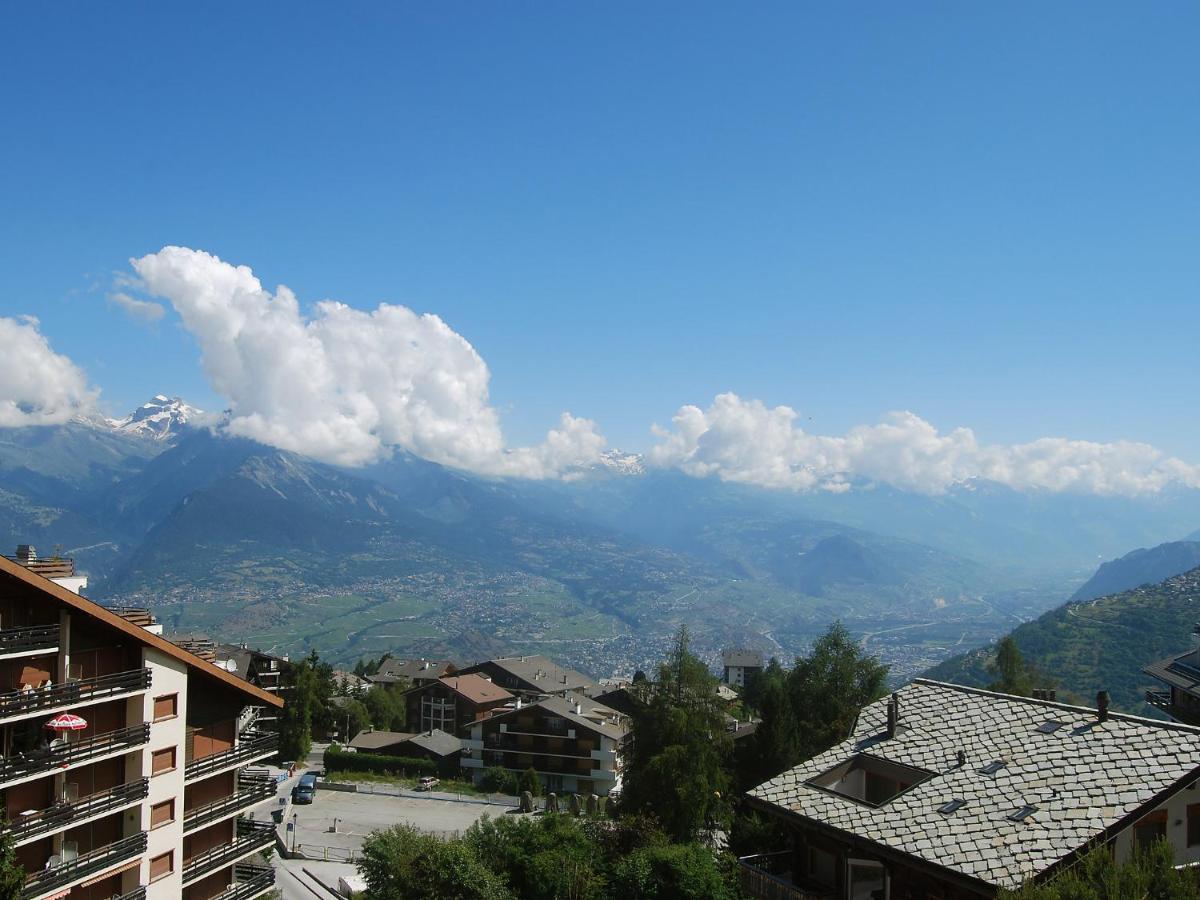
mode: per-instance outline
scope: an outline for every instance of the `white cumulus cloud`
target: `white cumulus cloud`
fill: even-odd
[[[653,428],[659,440],[648,455],[651,464],[677,467],[691,475],[793,490],[847,490],[854,481],[886,483],[905,490],[934,494],[973,477],[990,480],[1021,490],[1079,491],[1101,494],[1133,495],[1156,492],[1173,483],[1200,488],[1200,467],[1169,457],[1148,444],[1132,442],[1101,443],[1048,437],[1020,445],[982,445],[969,428],[958,428],[944,434],[912,412],[893,412],[880,424],[859,426],[840,436],[809,435],[796,424],[797,413],[787,406],[772,407],[728,393],[718,395],[706,411],[690,404],[681,408],[673,418],[673,429]]]
[[[116,305],[132,318],[139,322],[148,323],[159,321],[165,314],[165,310],[160,304],[135,298],[122,291],[116,291],[108,294],[108,300]]]
[[[484,474],[540,478],[556,477],[597,459],[605,444],[592,422],[565,413],[541,445],[507,449],[496,410],[489,404],[489,368],[470,343],[435,315],[416,313],[401,305],[382,304],[368,313],[328,299],[317,303],[310,315],[302,311],[294,293],[282,284],[273,293],[264,289],[249,267],[232,265],[206,252],[171,246],[130,262],[147,292],[172,304],[201,349],[204,369],[215,390],[230,403],[229,432],[332,463],[356,467],[385,457],[399,447],[436,462]]]
[[[89,387],[85,373],[69,358],[55,352],[41,332],[37,318],[27,316],[18,318],[0,317],[0,401],[0,426],[9,427],[62,424],[74,416],[91,413],[94,409],[99,391]]]

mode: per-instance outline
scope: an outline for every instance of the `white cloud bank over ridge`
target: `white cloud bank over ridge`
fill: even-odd
[[[46,338],[40,333],[38,319],[25,315],[19,318],[0,317],[0,427],[16,427],[61,424],[78,415],[85,415],[93,411],[99,392],[89,386],[85,373],[67,357],[54,352]]]
[[[758,400],[745,400],[730,392],[718,396],[706,411],[690,404],[681,408],[673,419],[674,429],[653,428],[659,442],[647,456],[652,465],[678,468],[689,474],[774,488],[841,491],[850,489],[852,481],[883,482],[908,491],[936,494],[972,478],[986,479],[1020,490],[1072,491],[1125,496],[1158,492],[1171,483],[1200,488],[1200,467],[1167,456],[1150,445],[1133,442],[1100,443],[1049,437],[1018,445],[981,445],[968,427],[944,434],[912,412],[894,412],[880,424],[854,427],[844,436],[810,435],[794,424],[798,413],[786,406],[768,408]]]
[[[200,346],[205,370],[213,386],[232,405],[228,432],[335,464],[357,467],[386,457],[397,447],[432,461],[484,474],[537,478],[555,477],[596,460],[606,444],[593,423],[566,413],[540,446],[506,449],[497,413],[488,399],[489,368],[470,343],[433,314],[418,315],[404,306],[383,304],[369,313],[329,300],[317,303],[311,316],[304,315],[295,296],[285,285],[266,292],[249,267],[232,265],[208,253],[180,247],[169,247],[131,262],[147,292],[170,302]]]

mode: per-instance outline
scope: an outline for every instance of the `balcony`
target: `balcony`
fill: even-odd
[[[1146,690],[1145,695],[1145,700],[1150,705],[1163,710],[1169,710],[1172,705],[1172,699],[1170,691]]]
[[[832,900],[836,895],[836,890],[811,882],[804,883],[792,881],[790,871],[793,855],[789,850],[743,857],[739,859],[739,871],[742,888],[747,896],[756,900]]]
[[[239,778],[236,792],[212,802],[186,811],[184,817],[184,834],[236,814],[248,808],[273,798],[276,794],[276,782],[266,774]]]
[[[16,658],[57,652],[59,648],[59,626],[55,624],[0,629],[0,659]]]
[[[136,781],[103,790],[73,802],[61,802],[51,807],[14,818],[4,830],[18,846],[44,837],[138,803],[146,797],[148,792],[148,779],[142,778]]]
[[[246,864],[239,864],[234,867],[235,883],[212,900],[249,900],[272,888],[275,880],[275,870],[270,866],[258,866]]]
[[[233,841],[212,848],[186,862],[183,871],[183,884],[186,886],[202,877],[273,845],[275,840],[274,826],[269,822],[253,822],[242,820],[238,822],[238,835]]]
[[[237,745],[228,750],[190,761],[185,765],[185,781],[191,781],[213,775],[225,770],[269,757],[277,751],[278,743],[278,734],[263,732],[249,732],[241,736]]]
[[[77,883],[103,873],[108,869],[137,858],[145,852],[147,845],[146,833],[140,833],[88,852],[33,874],[27,879],[21,895],[22,900],[30,900],[60,893]]]
[[[147,743],[150,735],[150,724],[142,724],[78,740],[60,741],[43,750],[37,750],[0,758],[0,788],[6,788],[19,783],[48,775],[134,749]]]
[[[143,668],[114,674],[74,680],[37,689],[12,691],[0,693],[0,722],[14,721],[61,709],[67,709],[132,695],[147,690],[152,682],[150,669]]]
[[[145,886],[138,886],[132,890],[114,899],[117,900],[145,900],[146,894],[146,890]]]

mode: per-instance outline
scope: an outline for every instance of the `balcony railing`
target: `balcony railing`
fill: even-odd
[[[235,883],[214,898],[214,900],[246,900],[274,886],[275,879],[275,870],[270,866],[258,866],[247,864],[239,864],[234,867]]]
[[[809,882],[798,882],[793,880],[790,873],[793,856],[790,850],[743,857],[739,859],[740,880],[744,893],[755,900],[830,900],[837,895],[835,889]]]
[[[146,890],[145,886],[138,886],[132,890],[114,899],[117,900],[145,900],[146,894]]]
[[[188,762],[185,767],[185,780],[196,779],[228,767],[252,760],[277,750],[279,738],[277,734],[266,732],[251,732],[241,735],[238,744],[229,750],[223,751]]]
[[[1157,708],[1167,710],[1173,705],[1171,693],[1168,691],[1147,690],[1145,693],[1145,699],[1147,703]]]
[[[99,701],[109,697],[147,689],[151,683],[151,672],[147,667],[103,676],[73,680],[34,690],[22,690],[0,693],[0,719],[15,716],[20,716],[57,707]]]
[[[275,839],[274,827],[271,822],[253,822],[242,820],[238,822],[237,836],[233,841],[216,846],[193,858],[186,863],[183,870],[183,881],[185,885],[201,877],[230,864],[252,852],[262,850],[272,845]]]
[[[59,625],[48,625],[28,626],[0,629],[0,655],[46,651],[54,650],[59,644]]]
[[[148,792],[148,778],[141,779],[97,792],[74,802],[57,804],[49,808],[17,817],[3,830],[9,834],[15,843],[21,844],[59,831],[85,819],[116,810],[145,798]]]
[[[8,782],[33,775],[48,774],[111,753],[132,749],[149,742],[150,724],[141,724],[79,740],[60,741],[45,748],[0,758],[0,787]]]
[[[268,776],[241,777],[235,793],[186,812],[184,818],[184,829],[185,833],[218,820],[243,809],[263,802],[276,796],[276,782]]]
[[[21,897],[27,900],[44,895],[137,857],[145,852],[147,845],[147,835],[142,832],[80,855],[73,859],[35,873],[27,878]]]

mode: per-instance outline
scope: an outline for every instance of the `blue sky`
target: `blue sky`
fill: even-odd
[[[439,315],[478,349],[492,371],[491,394],[511,443],[537,441],[563,409],[596,420],[611,444],[642,449],[683,403],[707,407],[722,390],[798,409],[806,428],[833,435],[901,408],[944,428],[971,426],[984,441],[1017,442],[1045,436],[1142,440],[1199,463],[1195,339],[1200,322],[1200,7],[1184,3],[854,4],[379,4],[348,10],[292,4],[65,4],[10,7],[0,39],[0,77],[6,136],[0,148],[0,315],[36,314],[51,345],[80,364],[115,413],[161,390],[220,407],[175,312],[150,327],[133,321],[104,297],[128,259],[177,243],[251,266],[267,287],[288,284],[305,304],[329,297],[366,310],[385,300]]]

